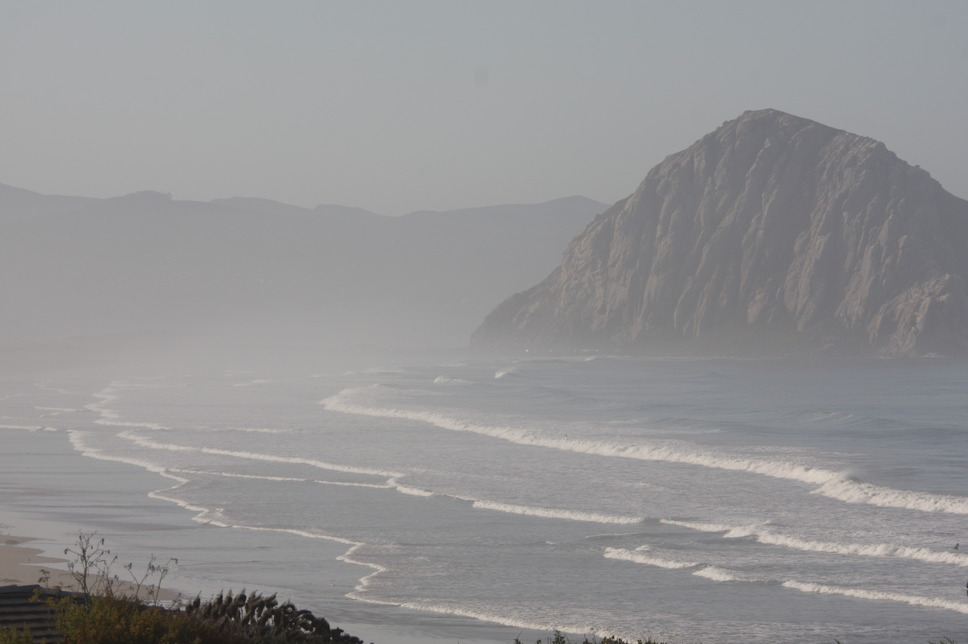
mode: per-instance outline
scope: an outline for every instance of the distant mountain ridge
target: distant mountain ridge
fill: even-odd
[[[242,342],[274,336],[288,341],[333,346],[371,345],[390,346],[464,346],[469,331],[506,293],[537,281],[555,265],[566,242],[608,205],[578,197],[551,202],[388,217],[351,207],[322,205],[312,210],[258,198],[232,198],[204,202],[176,200],[161,192],[143,192],[110,199],[48,196],[0,184],[0,344],[20,340],[120,334],[202,334],[223,339],[237,334]]]
[[[968,353],[968,202],[946,192],[926,171],[903,162],[879,142],[774,110],[746,112],[653,168],[635,192],[595,219],[568,247],[558,268],[539,284],[506,300],[486,318],[471,339],[477,346],[587,348],[659,353],[764,354],[843,352],[884,356]]]

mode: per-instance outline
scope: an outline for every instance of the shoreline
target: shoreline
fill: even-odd
[[[317,617],[323,617],[349,634],[357,637],[368,643],[383,644],[458,644],[463,641],[511,644],[514,635],[506,639],[497,635],[496,631],[532,634],[526,629],[515,629],[473,619],[433,613],[414,614],[408,609],[390,606],[379,606],[370,611],[362,611],[372,615],[373,621],[333,620],[330,615],[314,610]],[[42,538],[18,536],[6,533],[11,527],[5,525],[0,533],[0,586],[27,586],[38,585],[67,590],[76,590],[76,582],[67,569],[68,559],[44,554],[45,549],[31,545]],[[159,599],[166,602],[190,599],[195,596],[164,586],[159,594]],[[132,594],[136,587],[130,582],[118,579],[115,588]],[[46,583],[39,583],[43,570],[49,571],[50,575]],[[392,614],[397,619],[387,620]],[[309,608],[298,604],[297,608]]]
[[[36,539],[32,537],[25,537],[3,534],[0,538],[0,586],[15,585],[38,585],[43,570],[49,570],[51,574],[49,583],[51,587],[72,585],[74,581],[69,572],[55,567],[59,565],[66,566],[67,560],[43,555],[44,550],[25,545]]]
[[[50,587],[74,585],[63,549],[72,546],[80,532],[106,537],[108,548],[121,556],[112,571],[120,577],[128,577],[122,565],[134,561],[134,572],[140,575],[149,556],[157,554],[162,562],[172,555],[180,562],[163,582],[162,587],[189,599],[199,593],[204,601],[221,590],[244,589],[277,594],[365,641],[380,644],[452,644],[471,641],[483,644],[510,644],[517,635],[526,641],[549,635],[472,617],[370,602],[348,596],[370,571],[340,559],[348,546],[294,535],[228,527],[203,522],[179,503],[163,496],[174,482],[139,463],[104,459],[78,451],[70,439],[70,429],[89,427],[91,420],[84,404],[100,386],[100,379],[95,383],[53,383],[68,389],[55,400],[25,398],[25,406],[65,410],[28,419],[25,411],[4,433],[6,445],[0,460],[0,491],[5,493],[0,509],[0,585],[32,585],[38,582],[42,568],[51,571]],[[38,389],[36,382],[10,382],[9,395],[21,397]],[[295,580],[293,566],[310,567],[314,574]]]
[[[77,582],[66,568],[68,559],[43,555],[45,550],[27,545],[38,538],[0,534],[0,586],[7,586],[11,585],[26,586],[38,585],[67,590],[76,590]],[[171,602],[186,598],[184,594],[172,589],[162,588],[158,595],[159,600]],[[119,579],[114,585],[118,593],[133,594],[137,587],[131,582]],[[49,573],[48,579],[43,580],[44,570]],[[141,593],[146,595],[146,590],[143,586]]]

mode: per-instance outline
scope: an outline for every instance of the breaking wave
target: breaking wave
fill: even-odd
[[[707,450],[677,442],[623,444],[594,439],[571,438],[565,435],[550,435],[537,430],[504,425],[481,424],[436,412],[375,406],[361,403],[357,400],[375,391],[377,386],[346,389],[319,402],[327,410],[363,416],[404,419],[427,423],[446,430],[476,433],[518,444],[600,456],[693,465],[702,467],[754,474],[816,485],[815,493],[844,502],[921,511],[968,514],[968,498],[892,489],[865,483],[834,470],[804,465],[787,461],[759,459]]]
[[[475,383],[468,380],[459,378],[453,378],[441,375],[435,378],[433,382],[437,385],[470,385]]]
[[[699,565],[698,563],[665,558],[654,554],[649,546],[641,546],[633,550],[622,548],[606,548],[603,556],[606,558],[627,561],[634,563],[668,569],[683,569],[695,567]]]
[[[897,602],[920,607],[938,608],[968,614],[968,606],[963,602],[939,598],[838,586],[793,580],[775,581],[747,578],[736,572],[722,567],[670,559],[655,555],[648,546],[641,546],[633,550],[618,548],[606,548],[603,554],[605,558],[627,561],[638,564],[673,570],[679,569],[698,568],[691,574],[717,582],[777,583],[783,587],[807,593],[829,594],[877,602]]]
[[[874,601],[886,601],[903,603],[913,606],[945,609],[968,614],[968,606],[963,602],[938,598],[926,597],[897,593],[836,586],[814,583],[807,583],[790,580],[782,582],[783,587],[792,589],[807,593],[829,594]]]
[[[640,517],[633,517],[559,509],[535,507],[478,500],[473,502],[473,508],[484,509],[516,514],[545,518],[551,518],[608,524],[628,525],[640,523],[645,520]]]
[[[129,441],[137,445],[151,449],[181,452],[193,452],[232,457],[250,460],[305,465],[327,470],[392,478],[403,477],[402,473],[378,469],[343,465],[312,459],[297,457],[289,457],[270,454],[230,450],[218,448],[180,445],[171,443],[166,443],[136,435],[130,431],[118,433],[118,437]]]
[[[807,552],[815,552],[868,557],[891,557],[968,567],[968,555],[956,552],[887,544],[865,544],[830,542],[810,540],[783,534],[767,529],[762,526],[731,526],[665,519],[661,519],[661,523],[709,533],[723,532],[723,538],[750,538],[762,544],[779,546]]]

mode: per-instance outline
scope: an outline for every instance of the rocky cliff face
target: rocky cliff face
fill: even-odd
[[[830,351],[885,355],[968,354],[968,202],[948,194],[927,172],[903,162],[879,142],[773,110],[749,111],[656,166],[633,194],[596,219],[567,247],[561,264],[544,282],[507,300],[488,316],[471,340],[478,346],[579,348],[588,347],[638,351],[731,354],[751,352],[773,354]]]

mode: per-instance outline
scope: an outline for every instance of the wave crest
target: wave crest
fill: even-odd
[[[702,532],[723,532],[723,538],[742,538],[749,537],[762,544],[779,546],[802,551],[856,556],[901,558],[933,563],[956,565],[960,567],[968,567],[968,555],[950,551],[943,551],[882,543],[878,544],[868,544],[827,542],[805,539],[776,532],[757,525],[745,526],[731,526],[665,519],[660,519],[661,524],[673,525]]]
[[[551,518],[609,524],[629,525],[640,523],[645,519],[641,517],[634,517],[585,512],[576,510],[544,508],[478,500],[472,504],[474,508],[491,510],[515,514],[547,518]]]
[[[817,485],[816,493],[844,502],[922,511],[968,514],[968,498],[889,489],[864,483],[835,470],[780,460],[768,460],[721,453],[679,443],[651,443],[621,444],[595,439],[578,439],[543,433],[538,430],[482,424],[435,412],[384,407],[357,402],[360,396],[374,393],[375,387],[346,389],[319,402],[328,410],[363,416],[404,419],[427,423],[446,430],[476,433],[518,444],[601,456],[693,465],[702,467],[747,473]]]

